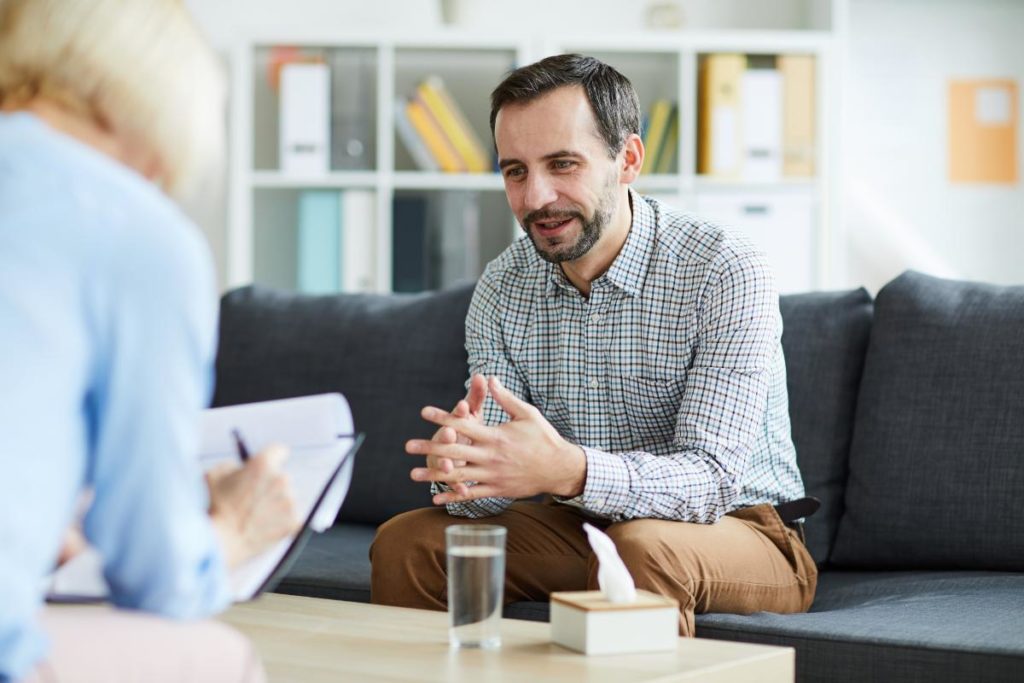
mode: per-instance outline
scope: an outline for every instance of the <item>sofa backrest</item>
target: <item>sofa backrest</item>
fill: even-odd
[[[872,303],[870,295],[863,289],[841,292],[820,292],[782,296],[779,302],[784,324],[782,342],[787,365],[787,380],[793,441],[807,494],[819,498],[823,505],[817,513],[806,520],[805,529],[808,548],[817,562],[823,563],[829,555],[842,511],[848,460],[858,390],[872,319]]]
[[[878,294],[855,421],[845,506],[831,560],[838,565],[861,568],[946,568],[1024,571],[1024,508],[1020,501],[1024,488],[1024,287],[1005,287],[941,279],[911,272],[887,284]]]
[[[408,474],[417,461],[403,451],[408,438],[428,437],[434,430],[418,416],[423,405],[450,407],[462,396],[467,367],[464,346],[464,320],[472,293],[471,284],[444,292],[413,295],[342,295],[312,296],[254,287],[241,288],[225,294],[221,302],[220,343],[214,404],[218,406],[334,391],[342,392],[350,402],[356,427],[368,437],[356,460],[352,487],[338,519],[379,525],[399,512],[431,505],[428,486],[410,480]],[[842,506],[855,402],[871,320],[872,302],[865,290],[783,296],[780,303],[784,322],[783,345],[786,357],[793,436],[807,492],[823,500],[823,508],[807,522],[808,544],[816,560],[823,561],[829,552]]]
[[[222,298],[215,406],[338,391],[349,400],[356,429],[368,435],[356,459],[350,491],[338,519],[378,524],[403,511],[431,505],[428,485],[410,481],[409,470],[418,463],[403,450],[406,439],[431,436],[433,429],[418,414],[425,404],[451,408],[462,397],[468,362],[464,346],[464,321],[472,292],[471,285],[437,293],[410,295],[350,295],[312,296],[251,287],[231,291]]]

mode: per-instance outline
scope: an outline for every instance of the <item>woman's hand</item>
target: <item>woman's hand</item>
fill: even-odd
[[[269,548],[275,543],[298,530],[299,524],[288,476],[280,470],[288,456],[288,450],[282,445],[272,445],[250,459],[242,466],[224,464],[205,473],[210,493],[210,517],[220,537],[228,566],[233,568]]]

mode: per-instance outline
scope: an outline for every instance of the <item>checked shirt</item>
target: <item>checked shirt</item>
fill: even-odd
[[[609,270],[593,282],[587,298],[572,286],[557,265],[541,260],[527,236],[520,238],[487,267],[476,288],[465,323],[470,374],[497,375],[509,390],[537,407],[564,438],[583,447],[588,465],[584,493],[566,502],[613,521],[652,518],[708,523],[735,509],[761,503],[776,503],[804,496],[791,438],[778,297],[765,257],[741,237],[630,191],[633,220],[628,238]],[[489,498],[447,505],[451,515],[478,517],[500,513],[512,499]],[[508,417],[489,396],[484,407],[484,421],[491,426],[506,422]]]

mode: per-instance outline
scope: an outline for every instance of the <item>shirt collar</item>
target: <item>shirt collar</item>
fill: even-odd
[[[629,195],[632,212],[632,222],[627,239],[608,271],[595,281],[595,285],[602,280],[606,280],[634,297],[641,292],[645,280],[654,246],[654,239],[656,231],[656,218],[653,209],[640,195],[630,188]]]
[[[611,285],[621,289],[632,296],[639,294],[644,284],[654,246],[654,239],[656,232],[656,217],[653,209],[640,195],[630,188],[629,193],[632,217],[632,222],[626,241],[609,269],[591,284],[595,288]],[[545,295],[553,295],[560,289],[574,292],[575,288],[565,275],[560,265],[544,261],[548,274],[545,280]]]

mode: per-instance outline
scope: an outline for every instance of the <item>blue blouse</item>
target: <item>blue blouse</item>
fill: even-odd
[[[225,564],[207,513],[207,492],[197,463],[198,416],[210,397],[216,336],[217,301],[209,252],[197,229],[153,184],[95,150],[53,130],[32,114],[0,114],[0,680],[24,677],[47,652],[47,642],[35,619],[42,602],[41,579],[52,570],[65,530],[72,521],[78,491],[91,486],[96,497],[84,521],[85,535],[104,557],[104,571],[115,605],[180,618],[204,617],[222,609],[230,601]]]

